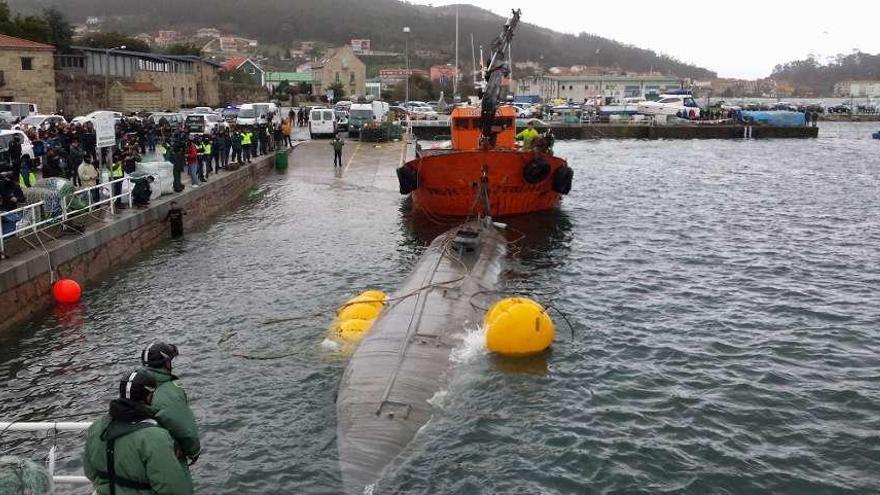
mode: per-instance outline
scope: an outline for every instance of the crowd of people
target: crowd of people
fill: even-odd
[[[211,175],[236,168],[274,150],[277,145],[290,146],[295,126],[307,125],[307,112],[291,112],[279,121],[271,114],[266,122],[252,126],[220,125],[208,134],[190,133],[184,123],[172,123],[163,118],[157,122],[150,119],[124,118],[116,123],[115,147],[98,148],[95,126],[91,121],[51,125],[45,128],[31,128],[23,131],[32,144],[33,158],[23,152],[22,141],[18,134],[14,136],[8,147],[8,162],[0,171],[0,200],[3,212],[10,212],[26,205],[23,189],[36,186],[38,178],[60,177],[69,180],[75,188],[82,189],[100,185],[103,169],[112,183],[111,191],[117,207],[125,207],[122,197],[123,182],[118,180],[136,171],[138,163],[148,154],[157,153],[173,166],[174,192],[183,191],[182,175],[189,175],[191,187],[197,187],[208,180]],[[132,179],[132,201],[135,206],[147,207],[152,194],[153,178],[149,176]],[[2,230],[4,234],[13,231],[23,215],[17,212],[2,215]],[[91,189],[91,200],[96,203],[100,198],[98,189]]]

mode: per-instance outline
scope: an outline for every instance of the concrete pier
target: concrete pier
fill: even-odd
[[[818,136],[818,127],[789,128],[779,127],[731,125],[699,125],[661,126],[614,124],[550,124],[556,139],[724,139],[741,139],[751,132],[751,138],[759,139],[774,138],[814,138]],[[447,122],[420,123],[412,129],[418,139],[431,140],[439,137],[448,139],[450,129]]]

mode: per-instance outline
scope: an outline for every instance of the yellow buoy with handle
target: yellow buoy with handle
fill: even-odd
[[[506,356],[527,356],[539,353],[547,349],[552,344],[555,334],[554,324],[544,308],[539,303],[527,298],[515,297],[503,299],[494,304],[487,313],[484,319],[484,324],[486,331],[486,344],[488,349],[495,353]]]

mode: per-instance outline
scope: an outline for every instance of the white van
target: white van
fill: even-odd
[[[328,108],[313,108],[310,113],[309,125],[310,135],[313,140],[318,135],[329,136],[333,136],[337,132],[335,110]]]
[[[236,123],[240,126],[252,126],[265,121],[261,112],[263,109],[256,108],[255,104],[249,103],[240,106],[236,119]]]
[[[0,111],[7,111],[11,113],[16,120],[20,120],[32,114],[37,114],[38,110],[36,105],[32,103],[16,102],[0,102]]]
[[[275,121],[277,121],[278,112],[278,108],[276,104],[269,102],[263,103],[252,103],[253,106],[257,111],[258,116],[262,119],[259,123],[267,123],[270,114],[272,115]]]

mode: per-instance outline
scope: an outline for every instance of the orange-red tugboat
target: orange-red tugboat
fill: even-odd
[[[509,73],[505,54],[520,16],[518,9],[508,21],[502,33],[493,43],[491,58],[483,65],[482,99],[480,107],[455,107],[450,118],[452,148],[416,152],[418,156],[397,170],[401,194],[411,194],[414,210],[428,215],[460,217],[481,215],[501,217],[557,208],[562,196],[570,191],[573,173],[565,160],[551,154],[552,136],[527,137],[521,148],[516,142],[516,113],[513,107],[499,105],[501,82]]]

